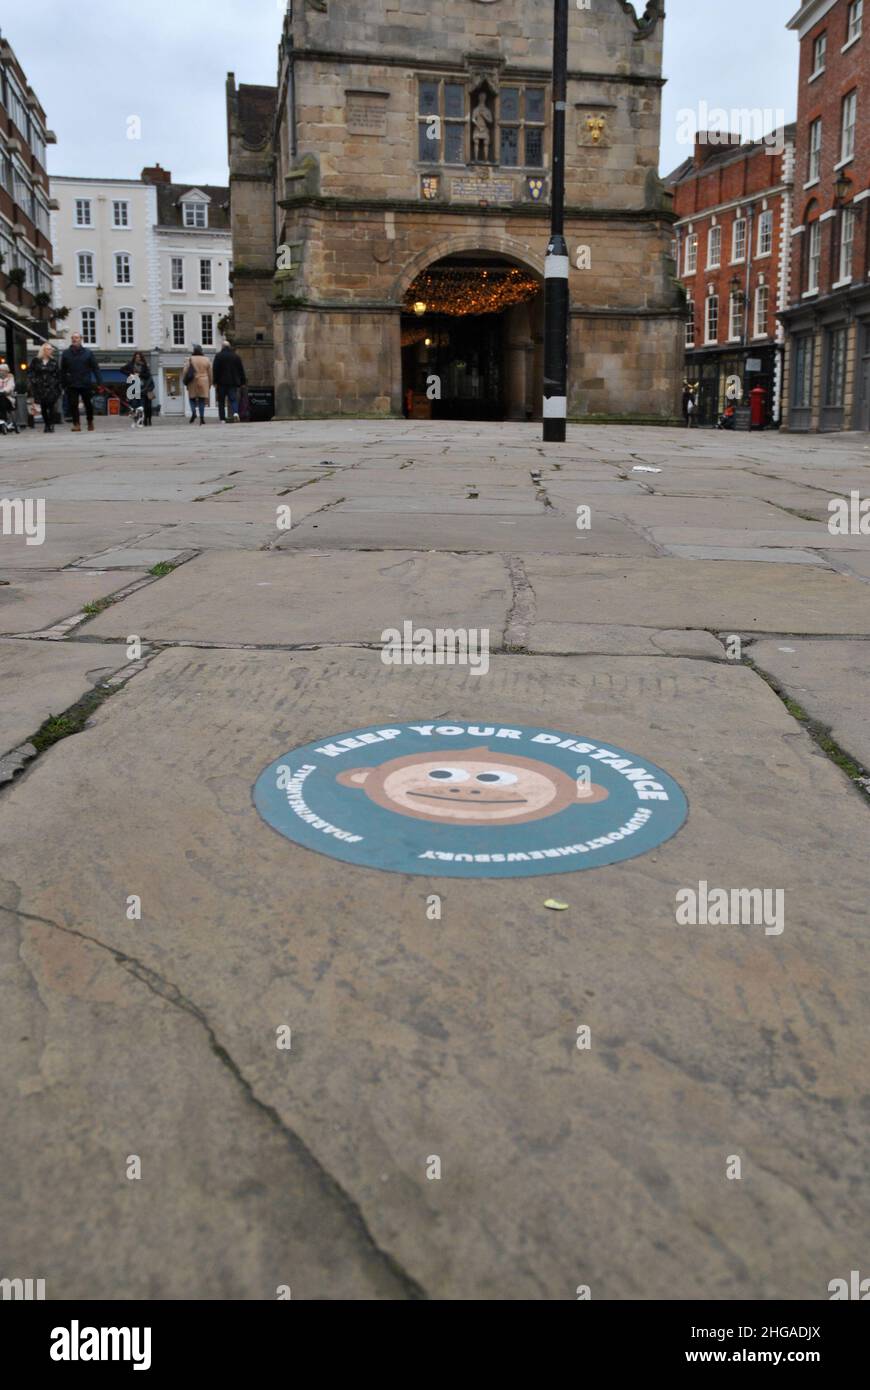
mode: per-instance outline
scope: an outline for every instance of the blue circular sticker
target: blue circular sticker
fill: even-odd
[[[430,876],[492,878],[546,875],[608,865],[644,854],[675,835],[687,817],[688,802],[677,782],[653,764],[616,746],[549,729],[465,723],[435,724],[423,722],[362,729],[330,735],[280,756],[261,773],[253,788],[254,805],[269,825],[293,842],[348,863],[388,871]]]

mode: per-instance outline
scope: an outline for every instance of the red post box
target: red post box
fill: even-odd
[[[763,429],[765,425],[765,405],[766,393],[763,387],[757,385],[750,393],[750,425],[752,429]]]

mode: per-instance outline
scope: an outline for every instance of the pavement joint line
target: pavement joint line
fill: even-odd
[[[781,683],[747,656],[740,664],[753,671],[774,693],[794,720],[806,733],[825,758],[841,770],[865,805],[870,807],[870,770],[854,757],[831,736],[832,726],[814,718],[792,697]]]
[[[159,648],[147,643],[143,655],[138,660],[127,663],[99,681],[59,714],[50,713],[35,732],[17,748],[0,756],[0,794],[14,781],[21,781],[19,774],[27,770],[57,743],[89,727],[90,718],[106,701],[121,690],[132,677],[144,670],[159,653]]]
[[[139,590],[168,576],[146,574],[141,578],[98,601],[101,606],[96,613],[88,613],[80,611],[61,621],[42,630],[3,635],[22,639],[45,640],[63,640],[70,634],[110,607],[114,606]],[[173,570],[186,563],[200,554],[199,550],[179,551],[179,558],[173,562]],[[78,573],[88,573],[79,567]],[[107,568],[101,573],[112,573]]]
[[[320,507],[306,516],[297,525],[301,526],[307,523],[313,517],[321,514],[342,503],[348,499],[341,497],[324,504]],[[281,548],[281,541],[285,536],[289,536],[291,532],[279,532],[276,538],[258,548],[262,552],[266,552]],[[294,529],[291,524],[290,530]]]
[[[73,927],[19,909],[0,905],[0,910],[24,921],[36,922],[80,939],[108,954],[129,974],[157,996],[194,1019],[205,1031],[212,1053],[230,1073],[253,1105],[277,1128],[296,1157],[315,1177],[324,1193],[339,1206],[370,1255],[379,1260],[404,1289],[409,1301],[428,1300],[428,1294],[394,1256],[379,1245],[358,1203],[320,1161],[298,1133],[288,1126],[274,1107],[259,1097],[253,1085],[218,1038],[206,1014],[174,984],[139,960]]]

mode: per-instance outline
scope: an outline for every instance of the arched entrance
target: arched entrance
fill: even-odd
[[[412,418],[501,420],[535,418],[539,413],[542,388],[543,297],[540,277],[531,269],[495,252],[461,252],[440,258],[418,273],[404,294],[401,322],[403,414]]]

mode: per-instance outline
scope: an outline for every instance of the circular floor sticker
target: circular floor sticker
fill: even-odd
[[[654,764],[622,749],[551,729],[478,724],[432,724],[421,722],[335,733],[284,754],[263,771],[253,787],[254,804],[269,825],[295,843],[348,863],[395,872],[451,877],[494,878],[546,875],[608,865],[646,853],[676,834],[688,814],[687,799],[676,782]]]

